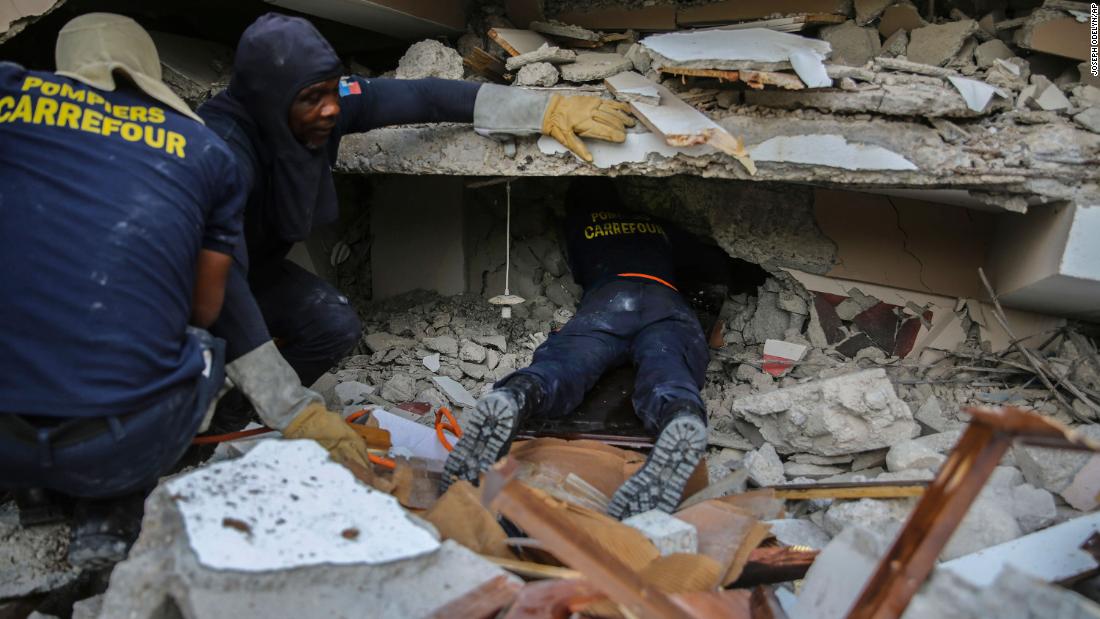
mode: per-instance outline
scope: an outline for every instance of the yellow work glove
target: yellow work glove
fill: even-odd
[[[334,460],[344,463],[354,463],[370,471],[370,466],[366,442],[337,414],[327,410],[322,403],[312,403],[296,416],[282,432],[284,437],[292,439],[312,439],[316,441],[330,453]]]
[[[620,143],[624,141],[626,136],[625,128],[634,126],[635,121],[631,116],[627,104],[591,96],[564,96],[556,94],[551,97],[543,118],[541,133],[555,139],[587,162],[592,162],[592,156],[579,137],[585,137]]]

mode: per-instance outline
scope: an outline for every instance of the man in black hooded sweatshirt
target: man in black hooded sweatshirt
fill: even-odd
[[[335,288],[285,259],[293,243],[306,239],[313,226],[334,222],[339,211],[331,171],[343,135],[390,125],[430,122],[472,122],[479,134],[549,134],[586,160],[592,159],[578,136],[621,142],[625,139],[625,127],[634,125],[623,104],[594,97],[553,95],[500,86],[442,79],[401,80],[342,77],[342,64],[330,45],[308,21],[271,12],[257,19],[243,34],[237,49],[230,87],[199,108],[198,113],[235,153],[251,190],[245,212],[245,244],[237,248],[221,315],[210,331],[227,341],[226,373],[255,408],[262,421],[291,438],[314,438],[339,458],[367,466],[366,444],[336,414],[326,410],[319,395],[306,388],[342,358],[360,340],[361,324],[354,309]]]

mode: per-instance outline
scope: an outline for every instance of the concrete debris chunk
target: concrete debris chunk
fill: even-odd
[[[921,16],[917,8],[910,2],[901,2],[887,8],[882,13],[879,24],[879,30],[882,37],[887,38],[900,30],[908,32],[928,24]]]
[[[397,403],[408,402],[412,400],[416,390],[416,379],[409,374],[399,373],[395,373],[392,377],[383,384],[380,395],[383,398],[391,402]]]
[[[336,385],[334,391],[336,397],[342,406],[347,406],[361,404],[367,402],[368,398],[376,389],[372,386],[356,381],[346,381]]]
[[[827,134],[809,135],[776,136],[748,148],[749,155],[756,161],[825,166],[850,170],[918,170],[917,166],[901,154],[876,145],[849,141],[843,135]]]
[[[828,42],[832,48],[831,61],[839,64],[859,67],[865,65],[868,61],[879,53],[881,45],[878,32],[875,28],[857,26],[855,22],[850,20],[841,24],[822,28],[820,35],[822,39]]]
[[[579,83],[600,80],[633,68],[633,64],[623,56],[616,53],[582,52],[577,55],[575,62],[563,65],[560,68],[563,80]]]
[[[558,82],[560,75],[558,71],[552,64],[541,62],[526,65],[519,69],[514,80],[513,84],[522,87],[527,86],[550,87]]]
[[[464,72],[462,58],[457,51],[433,39],[429,39],[412,44],[398,62],[395,76],[400,79],[417,79],[429,77],[436,77],[446,79],[462,79]]]
[[[1073,116],[1073,120],[1082,127],[1094,133],[1100,134],[1100,107],[1091,107]]]
[[[890,5],[895,4],[897,0],[855,0],[854,4],[855,12],[855,23],[861,26],[868,25],[880,16]]]
[[[476,399],[459,383],[454,379],[444,376],[433,376],[432,380],[441,391],[456,405],[463,408],[471,408],[476,407]]]
[[[910,41],[907,52],[908,59],[914,62],[937,66],[942,66],[957,55],[969,38],[975,33],[978,28],[977,23],[973,20],[968,19],[937,25],[930,25],[915,29],[910,34]]]
[[[842,320],[847,321],[851,321],[859,314],[881,303],[877,298],[864,294],[859,288],[852,288],[848,291],[849,297],[840,302],[836,307],[837,316]]]
[[[555,37],[594,42],[599,42],[601,38],[600,34],[591,30],[577,26],[563,23],[562,22],[550,20],[551,21],[532,21],[529,25],[530,30]]]
[[[635,79],[632,72],[627,71],[613,76],[606,79],[606,83],[609,89],[619,101],[630,103],[636,102],[655,106],[660,105],[660,92],[655,84],[645,82],[641,83]]]
[[[785,482],[784,467],[772,445],[765,443],[760,448],[745,455],[742,465],[748,471],[749,479],[759,487],[778,485]]]
[[[659,510],[651,510],[623,520],[623,524],[628,525],[640,531],[655,545],[662,556],[678,553],[698,553],[698,536],[696,528],[691,524]]]
[[[916,469],[937,469],[944,461],[946,457],[919,443],[912,441],[906,441],[896,444],[891,447],[886,456],[886,463],[888,471],[895,472]]]
[[[366,335],[363,339],[369,350],[373,353],[384,352],[393,348],[408,348],[413,344],[412,340],[384,332],[377,332]]]
[[[509,71],[517,71],[522,67],[531,64],[538,63],[561,64],[569,63],[575,61],[577,55],[575,51],[548,45],[543,45],[534,51],[519,55],[507,58],[505,62],[506,69]]]
[[[80,572],[68,565],[67,558],[69,526],[65,524],[55,524],[25,528],[19,525],[19,517],[14,501],[0,507],[0,600],[22,597],[54,590],[75,580]]]
[[[993,66],[996,60],[1012,58],[1016,55],[1004,42],[999,39],[992,39],[979,45],[975,50],[975,60],[979,68],[987,69]]]
[[[1013,513],[1023,532],[1027,534],[1049,526],[1057,516],[1057,511],[1053,495],[1044,489],[1036,488],[1029,484],[1022,484],[1012,489]]]
[[[909,40],[908,33],[903,30],[898,30],[883,42],[879,55],[887,57],[894,57],[905,56]]]
[[[459,351],[459,359],[463,361],[467,361],[475,363],[480,363],[484,361],[486,357],[486,351],[485,347],[471,341],[463,341]]]
[[[788,612],[791,619],[842,619],[847,613],[876,567],[879,559],[888,550],[888,538],[884,538],[872,531],[859,525],[854,525],[841,532],[827,544],[811,566],[805,577],[795,607]]]
[[[448,336],[433,337],[425,338],[421,341],[428,349],[434,351],[450,356],[455,356],[458,352],[458,341],[454,337]]]
[[[165,617],[165,607],[181,618],[266,616],[278,619],[314,616],[347,616],[349,608],[370,609],[373,616],[421,617],[496,577],[519,580],[452,541],[438,542],[433,527],[405,513],[393,498],[362,485],[312,441],[269,441],[241,459],[202,469],[162,485],[148,499],[141,535],[128,559],[115,567],[99,616],[154,619]],[[260,467],[273,457],[292,458],[292,454],[309,455],[296,466]],[[268,494],[262,502],[250,494],[233,502],[231,496],[253,490]],[[232,570],[209,567],[213,552],[223,556],[215,563],[238,566]],[[287,547],[284,555],[263,554],[280,540]],[[202,478],[211,474],[226,477],[224,486]],[[194,526],[198,517],[207,522],[200,530]],[[247,513],[249,503],[265,509]],[[390,511],[380,510],[381,503],[393,504]]]
[[[1035,74],[1031,76],[1031,83],[1034,89],[1026,101],[1029,106],[1035,109],[1040,109],[1050,111],[1066,110],[1072,107],[1070,102],[1060,88],[1043,75]]]
[[[1096,498],[1100,491],[1100,467],[1100,456],[1088,453],[1024,446],[1019,446],[1014,449],[1016,461],[1029,484],[1059,494],[1076,509],[1085,511],[1093,509],[1097,506]],[[1074,429],[1090,439],[1100,440],[1100,424],[1088,424]]]
[[[667,67],[692,68],[727,70],[751,69],[763,71],[777,71],[791,68],[789,57],[796,51],[810,52],[822,60],[829,57],[831,47],[828,42],[762,28],[750,28],[737,30],[706,30],[678,32],[649,36],[640,43],[653,55],[652,63],[656,68]]]
[[[782,453],[804,452],[827,456],[855,453],[888,446],[914,437],[920,432],[907,405],[896,396],[893,386],[881,367],[833,378],[792,386],[770,393],[739,398],[732,403],[732,413],[757,427],[765,440]]]
[[[807,478],[816,480],[834,476],[846,472],[846,470],[839,467],[833,466],[793,462],[788,461],[784,465],[784,473],[789,479]]]
[[[939,399],[935,396],[931,396],[920,406],[915,414],[915,418],[921,423],[937,432],[944,432],[960,428],[963,424],[952,415],[950,415],[944,411]]]
[[[829,543],[830,537],[821,527],[809,520],[798,518],[787,518],[783,519],[764,521],[770,528],[772,534],[781,545],[788,546],[804,546],[814,549],[819,550]]]

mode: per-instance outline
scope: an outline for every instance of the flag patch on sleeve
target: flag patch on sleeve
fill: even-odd
[[[359,82],[351,78],[344,77],[340,79],[338,90],[341,97],[352,95],[360,95],[362,91]]]

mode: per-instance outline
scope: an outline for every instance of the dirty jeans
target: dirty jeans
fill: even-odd
[[[274,338],[282,355],[298,375],[303,385],[309,386],[347,354],[358,342],[362,333],[362,326],[357,314],[346,297],[328,283],[288,260],[281,260],[274,264],[253,265],[250,273],[236,261],[230,271],[223,310],[210,331],[227,342],[227,362],[231,362]]]
[[[5,429],[0,429],[0,488],[46,488],[80,498],[108,498],[122,496],[153,487],[160,476],[170,471],[195,436],[206,412],[224,382],[224,343],[203,330],[188,328],[188,336],[198,339],[202,351],[210,353],[210,367],[193,382],[181,385],[164,394],[160,401],[146,409],[97,419],[59,419],[46,425],[39,423],[32,425],[23,419],[12,416],[2,421]],[[29,431],[33,436],[14,436],[9,432],[18,423],[21,435]]]
[[[637,369],[633,398],[634,410],[649,431],[656,432],[676,409],[679,402],[688,401],[704,410],[700,394],[709,357],[705,338],[697,318],[680,294],[658,283],[635,281],[623,278],[610,281],[586,292],[576,315],[559,331],[553,334],[535,351],[532,364],[512,374],[531,376],[542,383],[546,396],[533,416],[564,417],[573,411],[606,370],[632,361]]]

